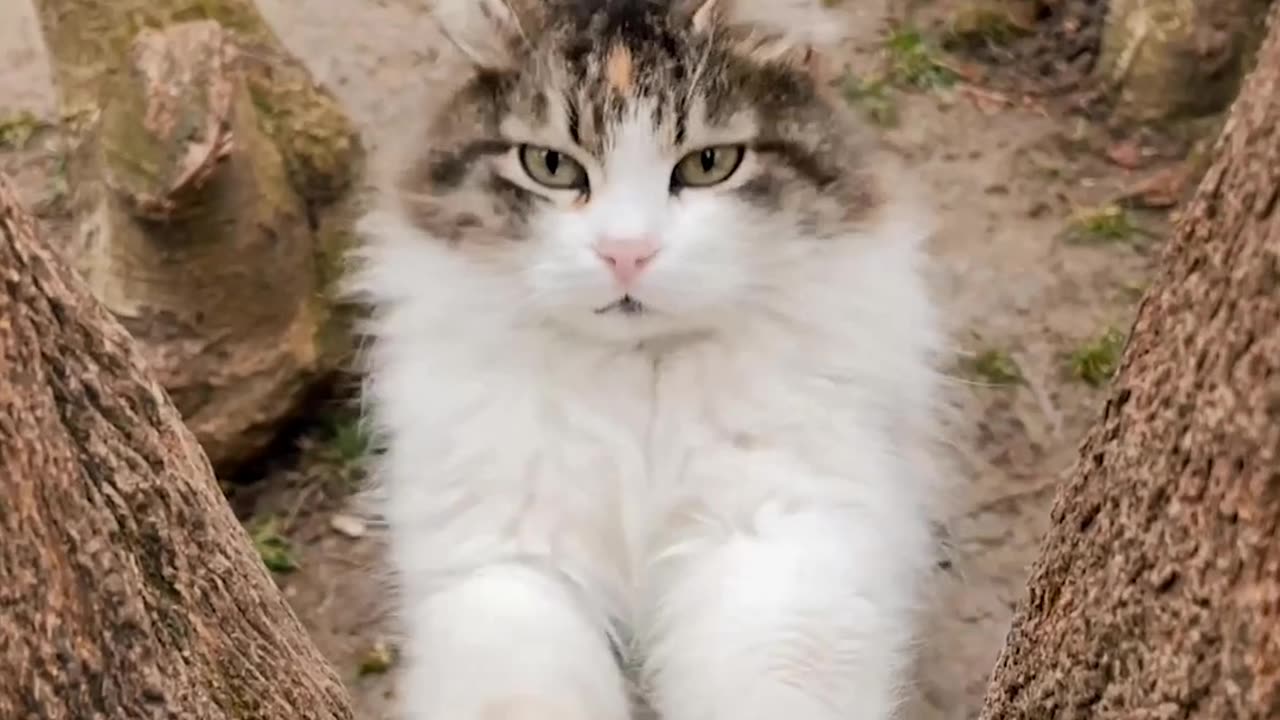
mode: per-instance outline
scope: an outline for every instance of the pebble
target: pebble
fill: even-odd
[[[336,514],[331,517],[330,526],[334,531],[349,538],[356,539],[363,537],[367,531],[367,524],[362,520],[352,516],[341,514]]]

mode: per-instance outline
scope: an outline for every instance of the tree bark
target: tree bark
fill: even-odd
[[[1274,720],[1280,716],[1280,209],[1280,4],[1272,11],[1268,37],[1216,144],[1213,163],[1181,217],[1163,257],[1161,273],[1141,305],[1103,416],[1088,434],[1071,477],[1059,491],[1052,512],[1053,521],[989,687],[981,717],[986,720],[1096,718],[1136,719],[1181,718]]]
[[[1226,107],[1236,95],[1247,63],[1263,37],[1258,29],[1271,0],[1110,0],[1097,70],[1105,84],[1110,85],[1116,114],[1123,119],[1145,122],[1172,120],[1215,113]]]
[[[217,487],[205,455],[122,328],[43,239],[6,180],[0,176],[0,538],[0,718],[7,720],[58,720],[176,718],[199,720],[350,719],[352,714],[343,688],[279,593]]]
[[[282,419],[294,412],[313,386],[347,359],[347,320],[330,293],[350,237],[354,197],[364,157],[356,133],[338,105],[286,51],[249,0],[36,0],[35,4],[51,55],[61,105],[74,139],[68,167],[76,229],[67,251],[93,292],[135,336],[145,357],[217,467],[230,467],[250,458],[269,443]]]

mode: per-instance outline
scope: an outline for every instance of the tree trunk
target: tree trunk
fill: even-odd
[[[122,328],[38,234],[31,217],[18,207],[12,187],[0,176],[0,538],[0,718],[7,720],[144,720],[148,718],[246,720],[350,719],[352,714],[343,688],[286,604],[218,490],[205,455]]]
[[[1269,34],[1216,147],[1213,163],[1181,218],[1163,258],[1163,270],[1142,304],[1103,415],[1087,437],[1071,478],[1059,491],[1052,513],[1053,523],[991,681],[981,718],[994,720],[1205,718],[1215,720],[1280,718],[1280,209],[1280,4],[1272,12]]]
[[[294,412],[310,388],[346,359],[346,321],[329,296],[348,237],[362,152],[355,132],[337,104],[284,49],[249,0],[35,0],[51,56],[60,102],[75,138],[69,164],[76,228],[68,252],[93,292],[133,334],[148,362],[217,467],[236,465],[265,447],[282,419]]]
[[[1235,97],[1247,63],[1262,37],[1259,27],[1271,0],[1110,0],[1097,71],[1103,81],[1111,87],[1116,113],[1124,119],[1147,122],[1200,116],[1220,111]]]

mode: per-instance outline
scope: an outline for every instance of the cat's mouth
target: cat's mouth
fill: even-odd
[[[648,310],[644,304],[628,295],[624,295],[623,297],[614,302],[595,310],[595,314],[602,315],[616,313],[628,316],[638,316],[643,314]]]

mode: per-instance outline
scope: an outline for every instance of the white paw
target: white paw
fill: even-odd
[[[582,702],[573,699],[534,694],[514,694],[484,705],[476,720],[597,720],[590,717]]]

